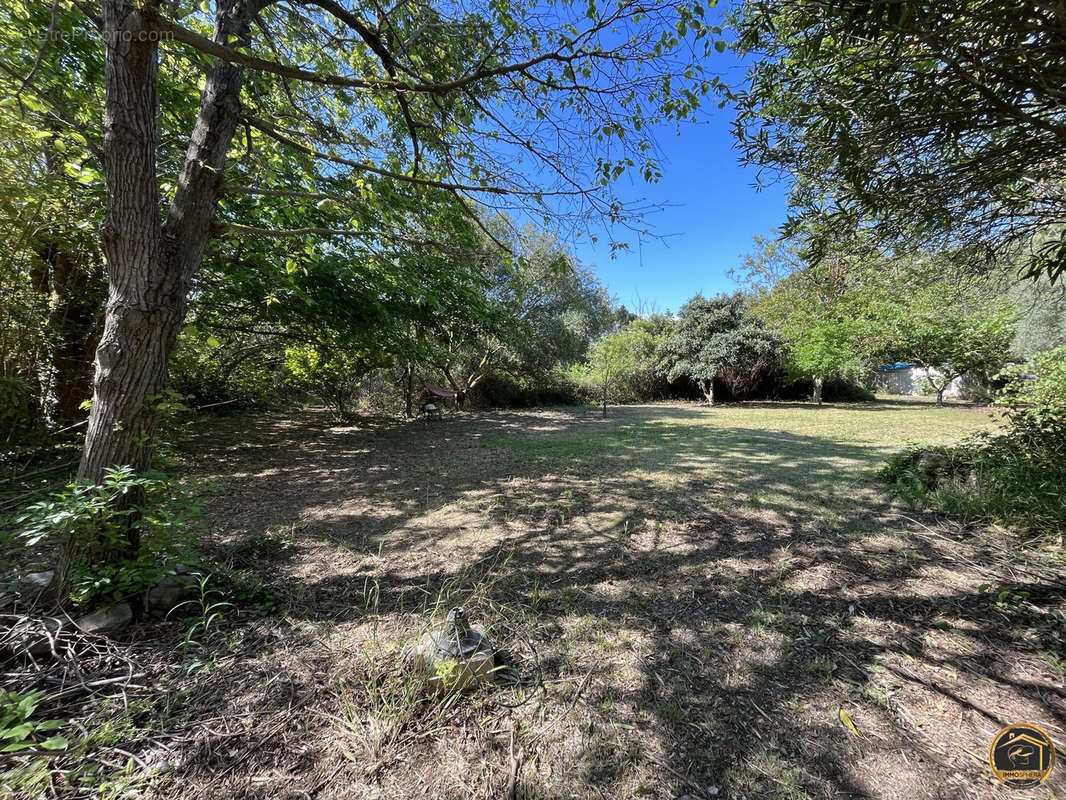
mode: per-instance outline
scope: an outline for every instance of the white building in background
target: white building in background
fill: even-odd
[[[930,395],[935,396],[936,392],[929,383],[926,369],[911,363],[885,364],[876,368],[872,381],[874,391],[897,395],[911,395],[915,396]],[[967,401],[981,398],[985,393],[979,382],[971,375],[965,374],[952,380],[944,392],[944,398]],[[929,368],[934,379],[938,379],[941,374],[936,368]]]

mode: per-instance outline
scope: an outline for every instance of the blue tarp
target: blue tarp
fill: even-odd
[[[901,362],[897,363],[880,365],[874,369],[879,372],[895,371],[912,368],[917,365],[910,362]]]

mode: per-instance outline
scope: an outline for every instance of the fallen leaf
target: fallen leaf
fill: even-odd
[[[839,711],[839,718],[843,725],[853,734],[857,737],[861,738],[861,735],[849,716],[845,710],[841,709]]]

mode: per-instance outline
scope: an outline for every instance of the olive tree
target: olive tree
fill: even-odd
[[[734,393],[753,388],[764,377],[772,372],[780,362],[782,354],[782,341],[747,310],[745,297],[739,293],[729,296],[723,295],[710,299],[697,295],[682,306],[677,320],[663,347],[661,367],[669,381],[687,376],[697,384],[710,406],[715,403],[714,382],[719,380]]]
[[[942,407],[944,392],[953,380],[966,374],[987,378],[999,371],[1010,358],[1010,345],[1014,335],[1014,324],[1010,312],[980,310],[964,312],[949,308],[902,309],[892,322],[884,354],[887,360],[912,362],[923,368],[930,386],[936,393],[936,404]]]

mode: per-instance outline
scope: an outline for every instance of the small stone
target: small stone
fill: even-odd
[[[706,788],[706,793],[710,796],[717,796],[720,791],[719,787],[715,785],[708,785]]]
[[[120,632],[131,624],[133,616],[132,609],[129,604],[124,603],[100,609],[78,619],[75,624],[82,632],[91,634],[108,635]]]
[[[39,593],[50,587],[54,579],[55,571],[51,569],[39,572],[30,573],[22,577],[19,583],[19,587],[22,593]]]
[[[195,589],[195,580],[190,576],[180,574],[165,577],[161,582],[147,592],[145,600],[145,607],[149,614],[160,616],[165,616],[173,609],[186,600],[191,598]]]

